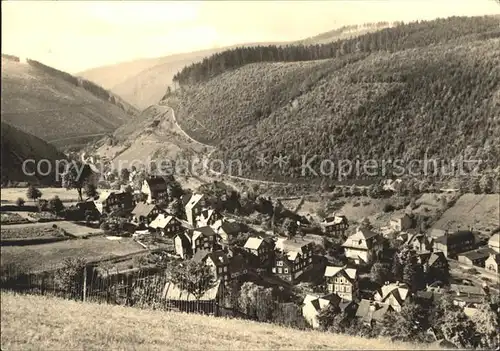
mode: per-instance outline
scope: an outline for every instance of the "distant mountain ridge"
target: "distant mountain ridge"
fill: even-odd
[[[111,132],[139,113],[137,109],[115,94],[110,92],[88,80],[79,78],[31,59],[21,62],[20,58],[12,55],[2,54],[2,121],[10,124],[26,132],[62,147],[81,145],[96,136]]]

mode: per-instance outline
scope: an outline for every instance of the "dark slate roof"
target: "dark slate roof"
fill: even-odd
[[[364,320],[368,322],[372,320],[377,321],[382,321],[386,313],[392,310],[391,306],[387,304],[383,304],[363,299],[359,303],[358,308],[356,312],[356,317],[362,318]],[[371,312],[370,309],[371,306],[375,307],[375,311]]]
[[[189,202],[192,196],[192,194],[183,194],[181,198],[183,206],[185,207]]]
[[[231,273],[234,273],[242,271],[246,266],[246,262],[242,255],[240,254],[235,254],[229,261],[229,268]]]
[[[240,233],[241,231],[241,227],[239,223],[235,222],[222,221],[221,227],[225,233],[232,235],[236,235]]]
[[[204,236],[213,236],[218,234],[209,226],[203,226],[205,227],[201,227],[193,229],[193,232],[199,232]]]
[[[152,191],[163,191],[167,190],[167,183],[164,178],[160,177],[152,177],[145,180]]]
[[[459,256],[464,256],[471,260],[484,259],[486,260],[489,257],[491,253],[494,253],[494,251],[487,247],[485,248],[481,248],[465,252],[458,255]]]
[[[475,238],[474,234],[470,231],[459,231],[457,232],[441,236],[435,239],[435,242],[438,243],[445,245],[458,244],[464,241],[469,240],[475,240]]]

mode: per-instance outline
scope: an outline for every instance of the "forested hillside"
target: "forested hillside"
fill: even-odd
[[[25,133],[20,130],[2,122],[1,125],[1,163],[2,185],[6,185],[10,182],[23,182],[28,181],[34,183],[40,183],[50,185],[56,184],[55,172],[55,161],[65,159],[65,155],[58,151],[55,147],[32,135]],[[48,160],[51,164],[52,172],[43,176],[37,174],[30,176],[23,171],[23,162],[28,159],[32,159],[36,162],[43,160]],[[36,163],[28,163],[26,166],[27,173],[36,172]],[[45,174],[48,170],[48,166],[45,161],[39,168]]]
[[[439,158],[448,164],[460,155],[483,161],[482,167],[493,168],[499,166],[500,128],[500,34],[498,17],[451,19],[401,26],[368,35],[364,38],[385,38],[379,33],[386,33],[386,41],[374,41],[383,46],[392,42],[391,35],[400,38],[389,53],[385,50],[344,54],[335,59],[298,62],[254,63],[220,74],[210,80],[186,86],[168,96],[165,101],[176,109],[176,116],[182,127],[196,139],[219,146],[213,157],[229,160],[241,159],[248,177],[278,180],[303,179],[312,180],[313,174],[302,175],[303,157],[318,156],[310,165],[318,172],[321,160],[365,159],[387,160],[397,158],[405,160],[429,158]],[[281,169],[271,161],[280,155],[289,157],[288,166]],[[268,164],[258,164],[257,155],[267,156]],[[335,44],[343,47],[354,45],[352,39]]]
[[[84,143],[93,136],[111,132],[134,116],[138,111],[120,98],[88,80],[76,77],[33,60],[20,61],[18,57],[2,54],[2,122],[6,122],[28,133],[32,134],[49,142],[53,142],[59,146],[66,146],[75,144]]]
[[[191,84],[209,79],[230,69],[237,68],[249,63],[266,62],[289,62],[336,58],[361,51],[367,53],[381,51],[395,52],[400,50],[441,44],[471,35],[483,35],[492,31],[491,36],[499,36],[499,16],[484,17],[453,17],[428,21],[419,21],[406,24],[401,23],[392,28],[387,28],[349,39],[324,44],[276,46],[275,45],[237,48],[212,55],[199,62],[194,63],[186,67],[173,77],[173,81],[182,85]]]

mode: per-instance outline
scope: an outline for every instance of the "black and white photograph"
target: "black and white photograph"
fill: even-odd
[[[207,350],[500,350],[500,0],[258,0],[152,1],[2,0],[0,252],[0,350]]]

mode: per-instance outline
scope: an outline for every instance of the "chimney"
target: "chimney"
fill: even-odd
[[[396,286],[399,286],[400,284],[399,280],[398,282],[397,280],[395,283]]]

